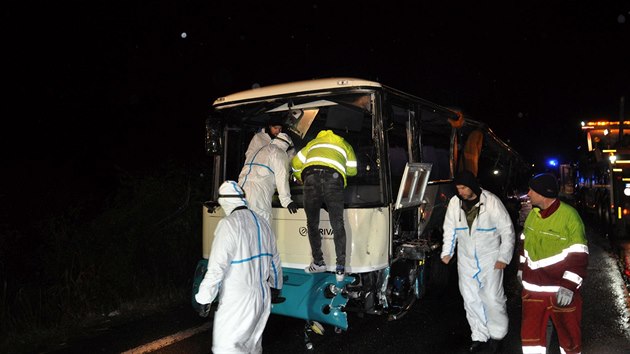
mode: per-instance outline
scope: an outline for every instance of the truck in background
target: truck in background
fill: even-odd
[[[623,97],[621,98],[620,120],[600,119],[582,122],[582,129],[584,137],[576,172],[576,204],[582,211],[595,219],[605,232],[617,239],[623,238],[630,239],[630,120],[623,119]]]
[[[559,197],[565,200],[572,202],[575,196],[576,176],[577,165],[572,163],[559,164]]]

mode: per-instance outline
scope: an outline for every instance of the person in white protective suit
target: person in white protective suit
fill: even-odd
[[[216,228],[207,270],[194,298],[206,310],[206,316],[210,304],[219,294],[219,305],[214,317],[212,350],[215,354],[231,352],[262,353],[262,335],[271,310],[272,290],[283,288],[282,269],[274,235],[268,223],[253,211],[247,208],[244,193],[235,181],[225,181],[220,187],[218,201],[226,215],[218,224]]]
[[[292,145],[290,137],[284,133],[280,133],[266,146],[262,148],[248,161],[247,160],[239,175],[239,184],[245,192],[248,203],[250,208],[262,216],[271,226],[272,212],[272,197],[277,187],[280,202],[282,206],[287,208],[290,213],[297,213],[297,204],[291,200],[289,181],[289,163],[287,151]]]
[[[267,125],[255,134],[252,138],[245,153],[245,161],[251,161],[252,157],[262,148],[270,144],[272,140],[280,133],[282,132],[284,120],[281,116],[272,116],[267,123]],[[295,154],[295,150],[292,145],[287,152],[290,160]]]
[[[460,291],[463,297],[466,314],[471,330],[472,343],[468,349],[469,352],[495,352],[499,350],[500,345],[508,330],[508,320],[505,296],[503,286],[503,271],[510,262],[514,253],[515,235],[513,225],[508,212],[498,197],[490,192],[480,188],[474,175],[469,171],[464,171],[455,177],[454,183],[458,193],[449,200],[443,227],[443,246],[440,259],[447,265],[453,256],[457,245],[457,265]]]

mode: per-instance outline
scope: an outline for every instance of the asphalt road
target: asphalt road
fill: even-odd
[[[456,285],[456,273],[453,273],[446,293],[439,295],[430,293],[416,304],[410,313],[397,321],[389,321],[383,316],[349,314],[349,330],[338,334],[329,326],[323,336],[310,334],[313,351],[305,350],[304,321],[272,315],[266,328],[263,339],[263,350],[267,353],[458,353],[469,344],[470,332],[465,316],[462,300]],[[583,353],[600,353],[605,354],[630,353],[629,299],[615,258],[609,249],[608,242],[593,229],[588,229],[590,257],[589,273],[584,285]],[[201,319],[188,306],[135,321],[106,328],[96,335],[72,343],[53,353],[139,353],[150,352],[163,354],[178,353],[210,353],[212,337],[211,331],[212,319]],[[515,277],[515,259],[507,269],[504,283],[508,299],[509,331],[503,343],[503,353],[520,353],[520,290]],[[550,354],[559,351],[550,349]]]

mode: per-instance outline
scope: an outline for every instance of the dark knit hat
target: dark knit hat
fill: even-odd
[[[464,170],[456,175],[454,179],[455,185],[463,185],[469,187],[477,196],[481,196],[481,189],[475,176],[473,173],[467,170]]]
[[[549,173],[541,173],[531,178],[529,182],[529,186],[532,190],[541,195],[548,198],[556,198],[559,192],[559,188],[556,177]]]
[[[278,115],[273,115],[268,119],[267,124],[269,126],[285,125],[286,117]]]

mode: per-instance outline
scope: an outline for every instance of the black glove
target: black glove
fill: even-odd
[[[297,212],[298,208],[295,202],[292,202],[288,204],[287,208],[291,215]]]
[[[271,292],[271,303],[274,304],[285,302],[286,298],[282,297],[280,297],[281,290],[274,288],[270,288]]]
[[[212,304],[200,304],[199,308],[198,313],[200,317],[208,317],[210,311],[211,305]]]

